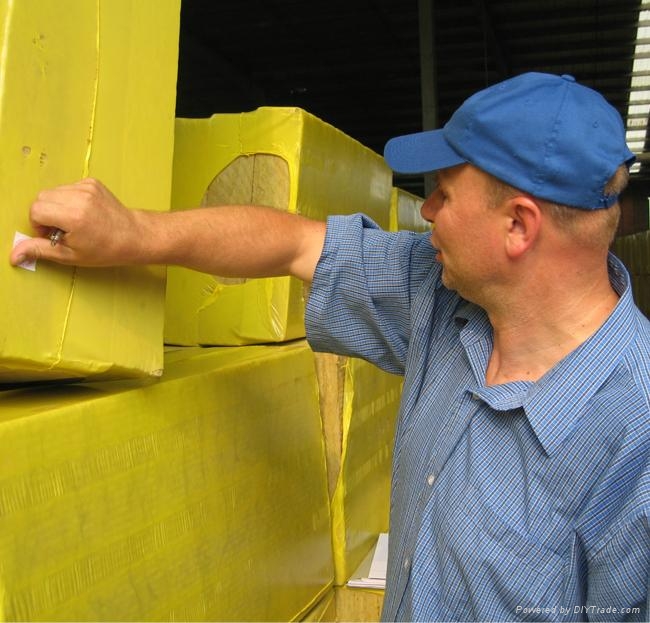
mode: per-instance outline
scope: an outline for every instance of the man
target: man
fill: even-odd
[[[179,264],[226,276],[294,275],[313,283],[305,323],[313,348],[363,357],[390,371],[406,375],[395,442],[388,579],[383,616],[385,620],[647,620],[650,561],[650,323],[632,303],[629,277],[621,263],[607,252],[620,215],[617,201],[632,161],[620,117],[600,95],[565,76],[525,74],[479,92],[463,104],[443,129],[397,138],[387,144],[385,156],[393,169],[408,173],[437,172],[438,185],[421,210],[433,224],[432,235],[383,232],[362,215],[330,218],[327,225],[259,207],[209,208],[168,214],[128,211],[99,183],[89,180],[41,193],[32,207],[32,222],[43,237],[19,244],[10,261],[36,257],[72,264],[99,265],[135,263]],[[65,232],[57,245],[46,238],[53,227]]]

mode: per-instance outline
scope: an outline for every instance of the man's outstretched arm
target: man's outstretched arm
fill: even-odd
[[[15,266],[25,259],[43,259],[71,265],[88,266],[110,266],[136,264],[157,264],[178,265],[225,277],[254,277],[291,275],[310,282],[323,247],[325,233],[325,223],[267,207],[245,206],[208,207],[174,212],[157,212],[128,209],[101,183],[93,179],[86,179],[73,184],[42,191],[31,207],[30,216],[32,224],[39,237],[22,242],[11,251],[10,260]],[[54,247],[48,236],[55,228],[66,232]]]

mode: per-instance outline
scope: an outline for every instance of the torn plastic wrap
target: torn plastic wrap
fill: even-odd
[[[382,227],[388,230],[392,182],[392,173],[381,157],[342,132],[301,109],[266,107],[248,113],[215,115],[208,119],[177,119],[171,209],[183,209],[200,205],[260,204],[322,220],[331,214],[366,213]],[[242,280],[227,280],[176,267],[169,267],[164,341],[170,344],[236,345],[287,341],[305,336],[303,286],[298,280],[286,277]]]

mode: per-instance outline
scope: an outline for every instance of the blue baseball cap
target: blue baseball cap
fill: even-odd
[[[604,188],[619,166],[626,162],[628,168],[636,158],[625,143],[625,130],[619,113],[598,92],[577,83],[573,77],[531,72],[520,75],[489,87],[468,98],[456,111],[442,129],[422,132],[393,138],[386,145],[384,155],[389,166],[398,173],[420,174],[469,163],[514,187],[536,197],[564,205],[590,210],[609,207],[617,201],[617,195],[605,195]]]

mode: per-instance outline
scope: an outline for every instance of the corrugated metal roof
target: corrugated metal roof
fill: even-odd
[[[324,119],[380,153],[389,137],[422,129],[419,20],[418,0],[327,0],[183,0],[181,18],[181,43],[177,115],[182,116],[207,116],[215,112],[250,110],[262,105],[297,105]],[[524,71],[567,73],[602,92],[628,122],[628,103],[632,93],[647,107],[650,100],[644,86],[650,84],[650,69],[638,63],[650,58],[650,34],[642,34],[641,47],[636,48],[640,9],[650,10],[650,0],[610,0],[431,0],[437,113],[437,121],[440,126],[466,97],[483,87]],[[650,152],[646,139],[647,109],[637,108],[629,118],[643,138],[637,150]],[[420,181],[403,180],[402,185],[421,193]],[[645,162],[637,177],[649,177]],[[650,18],[644,13],[640,26],[650,26]]]

